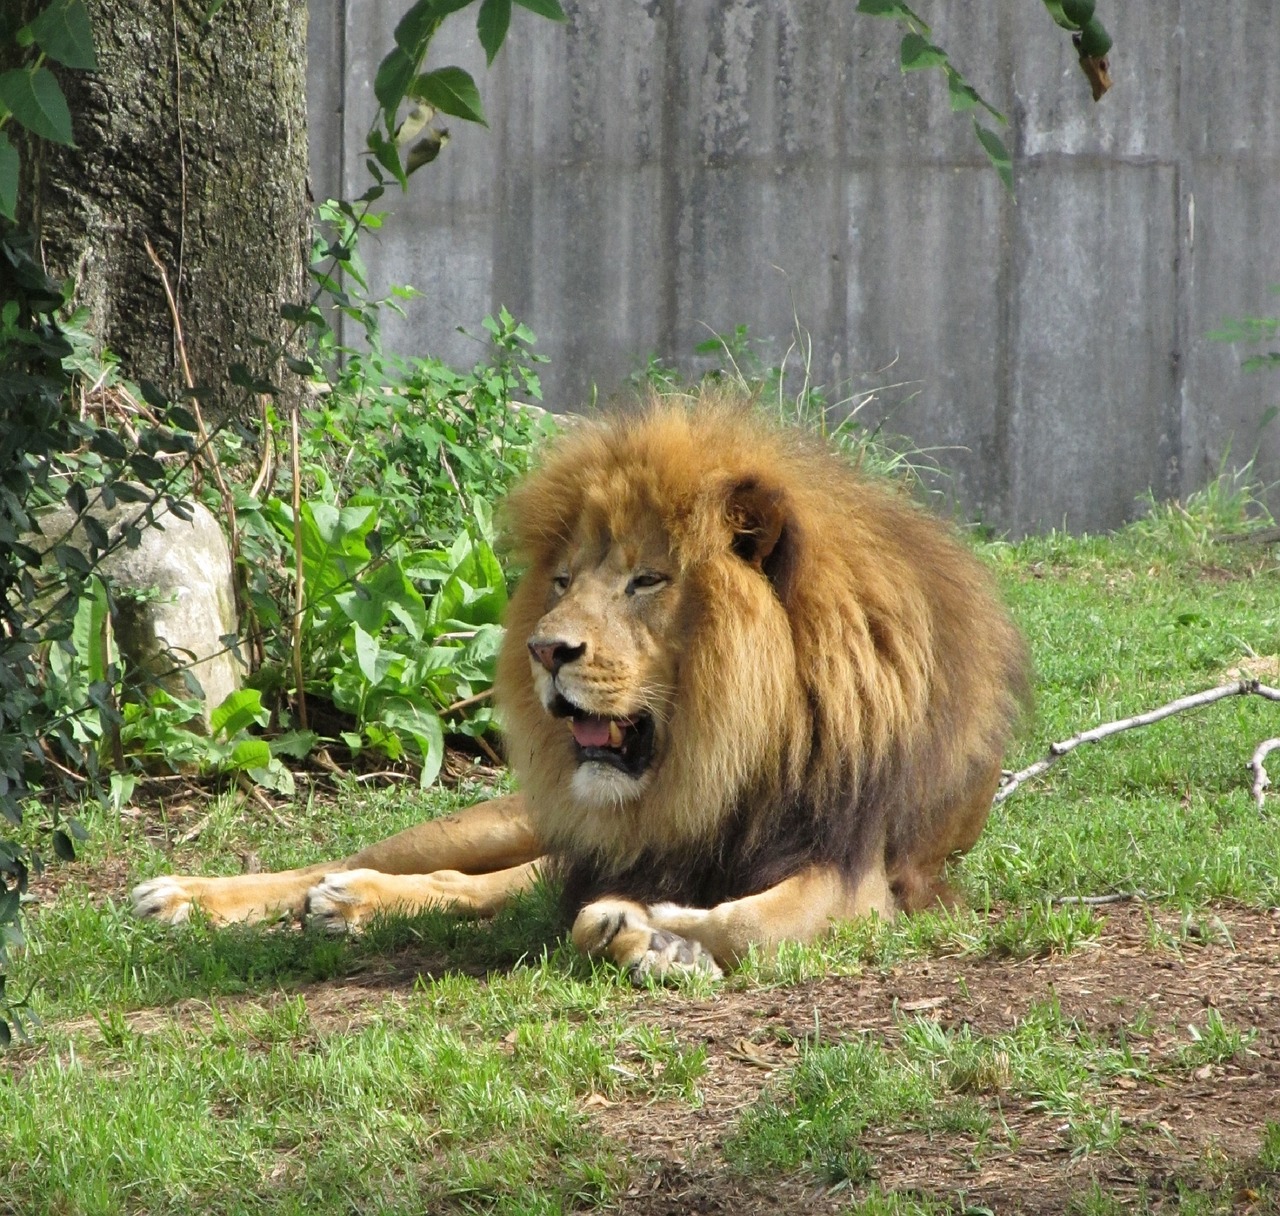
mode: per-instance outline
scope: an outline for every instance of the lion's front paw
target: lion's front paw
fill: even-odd
[[[663,981],[687,974],[703,974],[714,979],[722,978],[723,972],[710,953],[696,940],[683,937],[666,930],[654,929],[650,931],[648,947],[641,956],[629,965],[628,973],[634,985],[643,986],[653,979]]]
[[[586,906],[575,919],[572,935],[575,945],[589,955],[607,957],[627,970],[634,983],[645,984],[651,979],[675,978],[678,974],[698,972],[718,979],[723,973],[709,952],[697,941],[657,927],[650,923],[648,911],[641,905],[622,900],[601,900]]]
[[[180,876],[161,876],[137,885],[132,890],[130,896],[134,913],[139,917],[158,920],[170,924],[184,923],[189,919],[194,898],[194,894]]]
[[[369,893],[369,879],[376,872],[368,870],[351,870],[329,874],[307,891],[305,906],[305,916],[308,924],[314,925],[331,935],[359,931],[374,913],[376,906]]]

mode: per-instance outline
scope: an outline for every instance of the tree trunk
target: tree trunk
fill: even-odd
[[[145,250],[148,238],[165,267],[179,306],[187,356],[196,385],[220,389],[214,412],[251,407],[246,393],[227,390],[228,368],[237,362],[288,390],[275,357],[287,330],[279,306],[303,297],[308,243],[305,0],[229,0],[206,22],[209,0],[88,0],[101,71],[60,73],[73,116],[77,148],[69,149],[35,141],[32,177],[25,192],[50,274],[72,281],[75,305],[87,307],[92,333],[122,361],[125,374],[174,391],[184,383],[179,351],[159,272]]]

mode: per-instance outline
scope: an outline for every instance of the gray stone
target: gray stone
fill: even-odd
[[[136,549],[121,543],[101,558],[97,568],[113,591],[112,627],[117,646],[128,670],[180,697],[193,696],[187,676],[193,677],[203,692],[205,725],[209,711],[242,685],[243,665],[221,639],[237,632],[231,555],[219,524],[205,506],[189,503],[193,519],[185,521],[158,505],[153,525],[144,522],[144,505],[118,503],[112,509],[91,505],[90,514],[104,525],[113,544],[132,523],[139,522],[140,542]],[[42,539],[28,538],[37,548],[48,549],[64,540],[84,553],[90,547],[82,524],[73,526],[75,517],[69,508],[59,508],[43,514],[37,522]]]

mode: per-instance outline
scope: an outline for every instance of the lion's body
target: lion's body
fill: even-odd
[[[668,404],[571,428],[511,496],[505,510],[515,550],[527,567],[510,604],[496,690],[533,840],[542,851],[565,885],[579,944],[629,963],[688,962],[672,940],[731,963],[752,943],[811,936],[836,917],[917,907],[940,897],[946,860],[971,846],[983,826],[1026,687],[1024,649],[977,561],[942,524],[896,489],[863,477],[822,446],[771,426],[734,399],[712,399],[691,410]]]
[[[705,403],[696,413],[672,406],[570,433],[508,503],[516,545],[529,567],[511,603],[497,690],[512,742],[510,758],[540,836],[565,863],[576,894],[624,894],[645,903],[668,900],[705,906],[763,890],[812,863],[832,864],[851,879],[881,858],[906,904],[927,899],[945,858],[970,846],[980,830],[1025,686],[1023,647],[975,558],[938,522],[894,488],[856,475],[846,461],[729,403]],[[663,758],[641,792],[615,807],[568,795],[578,766],[565,722],[547,715],[525,647],[551,607],[558,627],[589,643],[588,655],[624,679],[596,708],[602,713],[632,713],[647,701],[666,736]],[[550,580],[567,564],[584,580],[597,556],[631,545],[639,563],[669,573],[667,612],[656,630],[628,626],[625,595],[608,610],[597,597],[557,607]],[[742,549],[757,542],[768,546],[762,557]]]

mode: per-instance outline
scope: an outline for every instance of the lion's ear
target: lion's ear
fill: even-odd
[[[795,563],[797,538],[784,493],[753,479],[736,482],[729,491],[725,515],[732,531],[732,551],[744,561],[758,569],[769,579],[781,599],[786,600]]]

